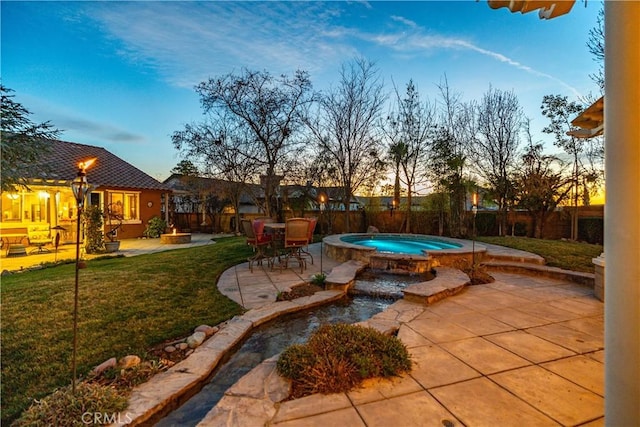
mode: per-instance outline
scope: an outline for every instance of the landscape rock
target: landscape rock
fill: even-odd
[[[195,348],[202,344],[206,338],[206,334],[203,332],[195,332],[195,333],[188,337],[187,339],[187,343],[190,348]]]
[[[379,229],[377,227],[373,226],[370,225],[367,229],[367,234],[372,234],[379,233]]]
[[[125,369],[126,369],[137,366],[141,363],[141,360],[139,356],[135,355],[128,355],[122,358],[121,358],[118,364],[120,368]]]
[[[208,338],[209,337],[212,336],[216,331],[217,333],[217,328],[206,325],[201,325],[196,328],[195,328],[194,332],[204,332]]]
[[[111,368],[115,368],[117,365],[117,360],[114,356],[93,368],[92,373],[96,375],[100,374],[106,370]]]
[[[164,347],[164,351],[168,353],[172,353],[176,351],[177,350],[175,346],[171,345]]]
[[[185,342],[180,342],[182,343],[178,343],[176,346],[178,350],[184,350],[188,348],[190,346]]]

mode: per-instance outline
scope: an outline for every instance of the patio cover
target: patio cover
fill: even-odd
[[[571,122],[572,125],[581,129],[566,132],[569,135],[584,138],[589,138],[601,135],[604,131],[604,97],[601,97],[578,116]]]
[[[540,19],[551,19],[569,12],[575,2],[574,0],[560,0],[550,1],[534,0],[530,1],[522,0],[488,0],[488,3],[491,8],[497,9],[502,7],[506,7],[512,12],[528,13],[534,10],[539,10],[539,15]]]

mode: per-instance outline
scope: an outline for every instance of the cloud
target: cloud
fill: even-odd
[[[410,53],[417,55],[422,54],[428,54],[440,50],[468,50],[488,57],[538,77],[542,77],[554,81],[567,89],[578,97],[582,96],[578,90],[569,84],[554,76],[535,69],[518,61],[510,58],[505,55],[476,45],[462,38],[456,37],[436,35],[425,35],[420,28],[416,28],[416,30],[410,34],[399,33],[367,35],[363,35],[363,37],[394,50],[405,54]],[[392,16],[391,19],[398,21],[397,17]]]
[[[128,3],[117,3],[118,8],[106,3],[97,8],[95,3],[86,11],[114,41],[120,44],[120,53],[132,63],[141,63],[156,69],[165,80],[178,87],[191,87],[211,76],[237,71],[242,67],[257,69],[267,69],[275,73],[283,72],[290,74],[300,67],[312,72],[338,60],[346,53],[352,53],[352,46],[336,43],[336,39],[345,32],[340,28],[326,24],[339,14],[342,5],[288,2],[132,2]]]
[[[105,122],[84,118],[82,114],[69,108],[42,98],[38,96],[34,96],[27,93],[22,93],[21,98],[34,114],[32,120],[37,122],[44,121],[48,121],[53,126],[61,131],[60,139],[72,138],[76,140],[89,140],[99,144],[109,143],[124,144],[143,144],[149,140],[146,136],[132,132],[115,125]],[[65,136],[68,132],[70,136]],[[83,139],[78,137],[83,135]]]
[[[529,74],[556,82],[575,94],[580,95],[575,88],[558,78],[460,37],[432,34],[412,20],[398,15],[391,15],[386,18],[402,26],[397,32],[366,32],[341,19],[350,3],[332,2],[133,2],[91,3],[86,12],[120,48],[119,53],[133,63],[142,64],[156,70],[164,80],[177,87],[191,88],[207,78],[238,71],[243,67],[290,74],[298,68],[304,69],[314,74],[337,66],[345,60],[357,56],[370,47],[379,47],[406,55],[426,55],[443,50],[463,50],[482,55]],[[351,3],[370,13],[374,7],[367,1]]]
[[[406,25],[412,28],[416,28],[419,26],[413,21],[400,16],[392,15],[390,18],[395,21]]]
[[[49,114],[56,126],[63,130],[71,130],[76,134],[83,134],[94,140],[117,143],[144,143],[147,139],[143,136],[124,130],[112,125],[82,118],[56,114],[53,112]]]

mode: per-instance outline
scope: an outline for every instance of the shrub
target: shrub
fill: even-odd
[[[82,217],[85,227],[85,249],[87,253],[92,254],[101,252],[104,248],[104,237],[102,229],[103,225],[103,214],[101,209],[94,205],[88,205],[82,212]]]
[[[603,242],[604,229],[603,224],[603,218],[578,218],[578,238],[579,240],[594,244],[602,244]]]
[[[324,286],[325,284],[326,279],[326,275],[322,272],[314,274],[311,278],[311,283],[318,286]]]
[[[497,235],[497,229],[496,214],[493,212],[478,212],[476,216],[476,229],[477,235]]]
[[[411,362],[409,354],[403,343],[395,337],[385,335],[374,329],[355,325],[337,324],[333,325],[323,325],[314,332],[305,345],[296,344],[289,347],[282,353],[277,363],[278,372],[283,376],[292,380],[292,397],[300,397],[314,393],[326,393],[345,392],[360,384],[362,380],[369,378],[394,376],[411,369]]]
[[[75,395],[70,386],[56,390],[54,393],[40,400],[37,400],[12,425],[16,427],[33,426],[81,426],[94,425],[97,421],[99,425],[103,416],[112,417],[127,407],[127,398],[112,387],[86,383],[78,383]],[[99,417],[94,418],[95,414]]]
[[[147,237],[152,238],[158,238],[161,234],[165,232],[167,226],[166,222],[162,219],[158,217],[152,217],[149,221],[143,234]]]

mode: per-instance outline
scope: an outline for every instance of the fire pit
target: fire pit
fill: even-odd
[[[173,233],[167,234],[161,234],[160,239],[161,244],[186,244],[191,242],[191,233],[178,233],[174,228]]]

